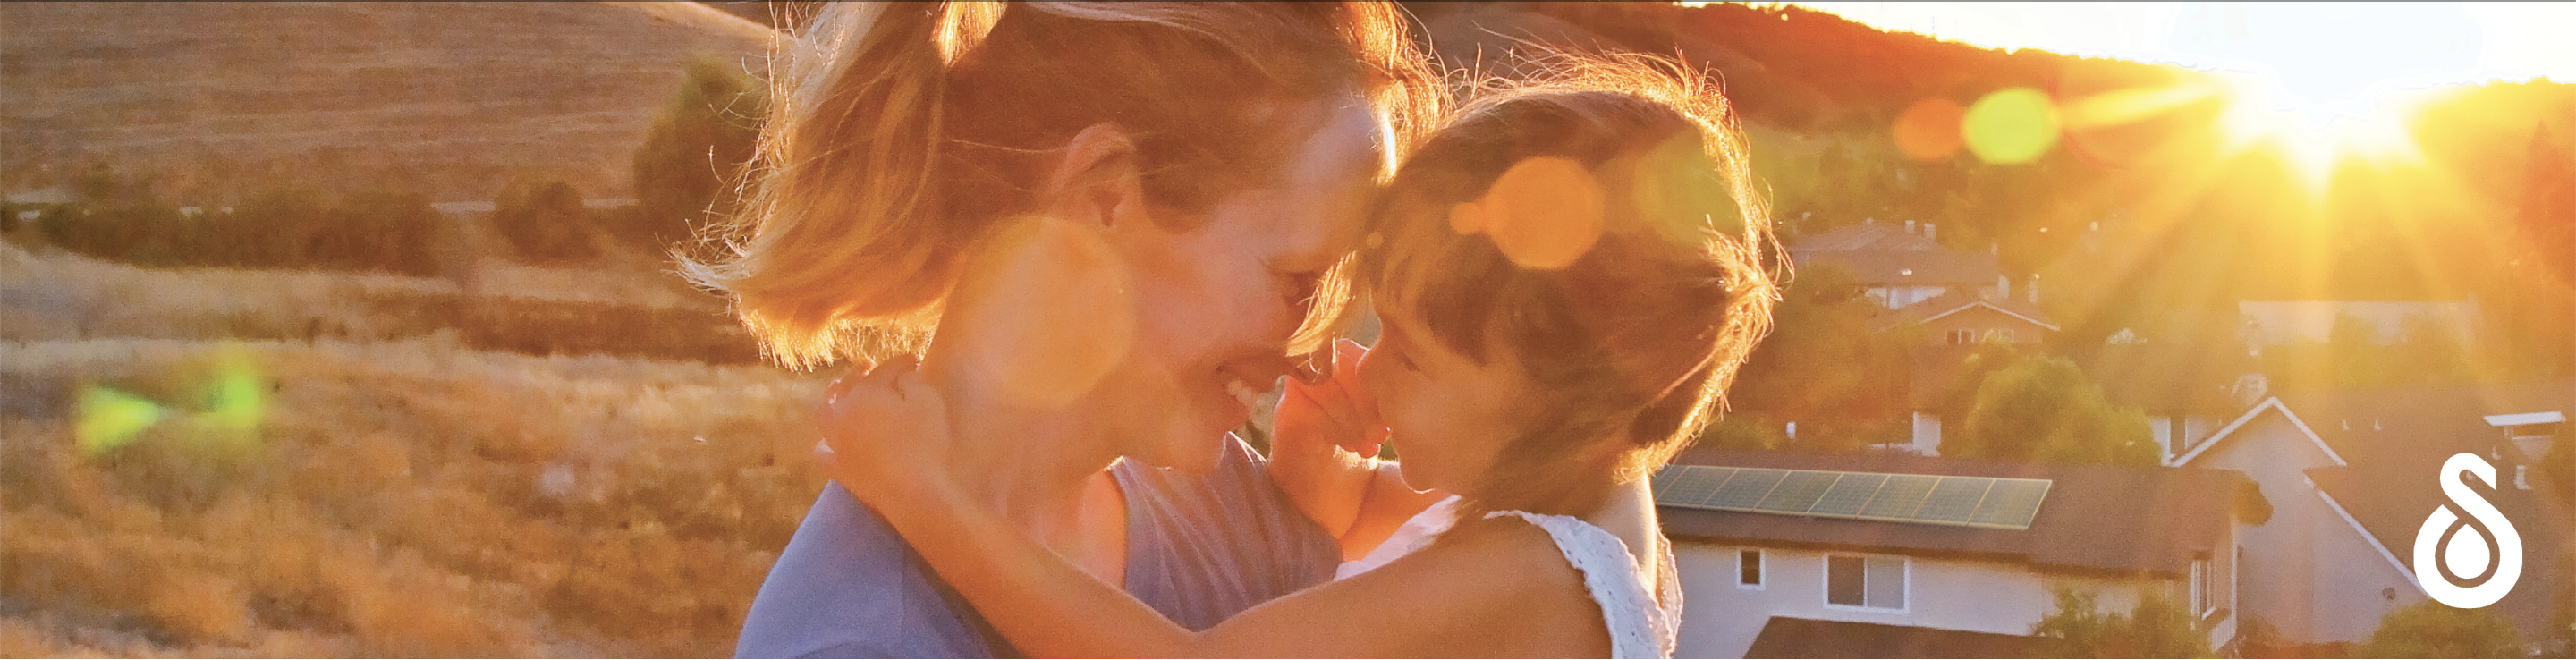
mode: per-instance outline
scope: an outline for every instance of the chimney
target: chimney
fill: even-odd
[[[2029,276],[2029,281],[2026,291],[2028,301],[2033,304],[2038,304],[2040,296],[2040,289],[2039,285],[2040,277],[2035,273]]]
[[[1990,241],[1990,255],[1995,256],[1999,256],[2000,253],[1999,242]]]
[[[1916,221],[1912,220],[1907,220],[1905,223],[1905,230],[1909,235],[1916,234]]]
[[[1927,222],[1923,226],[1923,230],[1922,234],[1925,239],[1937,241],[1936,228],[1934,224]]]

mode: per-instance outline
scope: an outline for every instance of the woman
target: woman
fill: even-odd
[[[1295,385],[1281,415],[1311,403],[1346,421],[1326,443],[1355,443],[1380,432],[1405,447],[1408,484],[1458,494],[1453,503],[1422,513],[1421,535],[1345,567],[1346,579],[1264,603],[1211,629],[1186,630],[1069,565],[954,487],[946,462],[947,417],[936,392],[914,386],[901,362],[836,387],[824,427],[831,473],[889,521],[1005,638],[1038,657],[1670,657],[1681,603],[1667,546],[1657,527],[1646,479],[1714,417],[1720,393],[1767,325],[1775,288],[1764,264],[1769,237],[1741,136],[1715,87],[1667,62],[1631,55],[1615,59],[1559,58],[1563,73],[1481,97],[1426,142],[1394,178],[1357,261],[1355,285],[1371,297],[1384,331],[1378,346],[1326,384]]]
[[[1184,625],[1207,627],[1250,606],[1328,579],[1342,552],[1273,486],[1261,458],[1226,433],[1246,421],[1250,400],[1290,371],[1289,349],[1317,280],[1352,248],[1365,199],[1438,95],[1394,8],[1385,4],[875,3],[826,7],[783,52],[749,213],[720,234],[723,256],[683,263],[693,280],[726,292],[769,354],[790,366],[918,352],[924,378],[949,404],[965,486],[1042,544]],[[890,528],[836,486],[827,488],[773,569],[746,620],[738,655],[990,656],[1004,651]]]

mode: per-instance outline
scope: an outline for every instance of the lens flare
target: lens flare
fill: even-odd
[[[154,401],[109,387],[93,386],[83,390],[77,402],[74,432],[77,445],[82,451],[94,455],[115,449],[132,442],[137,434],[168,417],[171,410]]]
[[[1964,114],[1961,129],[1967,149],[1983,161],[1996,164],[2018,164],[2036,161],[2058,142],[2060,123],[2056,110],[2047,95],[2032,88],[2009,88],[1986,95],[1968,108]]]
[[[1892,137],[1899,149],[1908,157],[1921,162],[1933,162],[1947,159],[1956,154],[1965,144],[1961,134],[1966,110],[1957,103],[1944,97],[1919,101],[1899,115],[1892,129]]]
[[[1548,270],[1565,268],[1581,258],[1599,239],[1604,229],[1606,192],[1583,164],[1565,158],[1535,157],[1514,164],[1492,184],[1482,199],[1456,205],[1450,217],[1452,229],[1464,234],[1487,233],[1506,257],[1524,268]]]
[[[266,382],[246,351],[235,348],[222,352],[213,380],[209,385],[202,417],[207,421],[224,428],[240,431],[255,431],[265,418]]]

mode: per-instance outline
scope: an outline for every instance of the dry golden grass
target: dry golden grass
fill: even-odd
[[[237,271],[151,271],[8,249],[0,254],[6,325],[0,327],[0,530],[0,656],[338,656],[725,655],[758,584],[823,482],[804,457],[813,437],[809,404],[824,378],[765,367],[597,355],[537,356],[477,349],[456,330],[429,330],[381,300],[456,295],[445,280],[338,274]],[[165,403],[175,412],[122,447],[90,455],[72,437],[78,391],[107,386]],[[209,379],[247,364],[266,388],[258,429],[241,433],[197,412]],[[273,324],[323,318],[353,330],[306,339],[225,339],[220,331],[245,318]],[[567,286],[613,309],[644,309],[638,294]],[[68,312],[88,314],[77,323],[47,317]]]

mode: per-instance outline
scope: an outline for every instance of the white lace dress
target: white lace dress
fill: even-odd
[[[1613,658],[1670,658],[1674,650],[1682,601],[1668,542],[1658,544],[1661,580],[1650,588],[1636,569],[1639,564],[1625,542],[1606,530],[1571,516],[1535,514],[1519,511],[1495,511],[1484,518],[1517,517],[1547,532],[1571,565],[1583,574],[1589,594],[1601,608],[1611,640]],[[1453,497],[1435,504],[1406,522],[1389,539],[1362,559],[1343,563],[1337,571],[1337,580],[1363,573],[1427,546],[1434,537],[1454,524],[1458,499]]]

